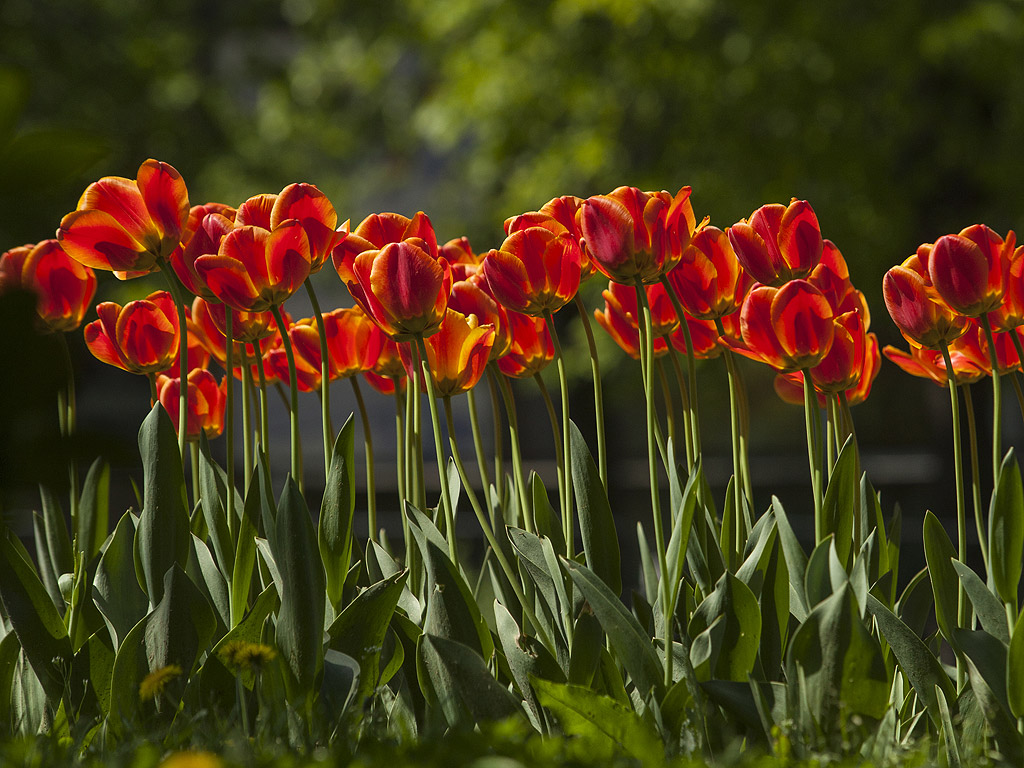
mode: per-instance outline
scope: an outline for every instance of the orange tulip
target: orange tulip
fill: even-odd
[[[386,338],[383,332],[357,307],[334,310],[323,314],[328,351],[329,380],[348,377],[364,371],[372,370],[380,357]],[[320,371],[321,367],[320,340],[315,318],[307,318],[298,321],[288,330],[297,358],[302,357],[306,363]]]
[[[566,232],[558,234],[542,227],[533,227],[513,232],[503,243],[500,249],[490,251],[483,260],[482,271],[492,294],[498,302],[510,310],[538,316],[556,311],[573,299],[579,288],[581,275],[581,251],[576,240]]]
[[[780,286],[791,280],[807,277],[822,258],[823,243],[817,218],[809,202],[793,198],[788,206],[769,204],[755,210],[748,220],[743,220],[727,229],[729,239],[744,270],[756,281],[765,285]]]
[[[989,344],[984,330],[976,319],[970,319],[966,332],[952,343],[951,350],[955,350],[987,375],[992,374]],[[1020,368],[1021,363],[1011,334],[1017,333],[1017,329],[1007,332],[994,333],[993,337],[996,347],[996,357],[1000,375],[1004,375]]]
[[[86,325],[84,333],[87,347],[101,361],[133,373],[145,374],[163,371],[171,367],[178,355],[179,347],[178,315],[171,295],[165,291],[157,291],[145,299],[130,302],[123,307],[113,302],[103,302],[96,307],[99,319]]]
[[[46,332],[64,332],[76,330],[80,325],[96,291],[96,278],[92,269],[70,258],[55,238],[35,244],[12,249],[0,256],[0,292],[18,287],[36,293],[36,307],[40,325]]]
[[[890,269],[883,278],[883,297],[890,315],[905,338],[911,343],[934,349],[944,347],[966,331],[966,321],[941,298],[932,286],[919,256],[910,256],[902,265]]]
[[[512,341],[508,326],[508,319],[506,309],[493,298],[482,273],[478,271],[464,279],[453,282],[448,302],[449,309],[453,309],[465,315],[475,315],[482,325],[492,325],[496,331],[491,353],[491,360],[497,360],[509,351]]]
[[[310,249],[310,274],[318,272],[331,254],[336,244],[346,237],[348,233],[336,231],[338,216],[330,200],[314,185],[306,183],[293,183],[284,188],[275,198],[270,213],[269,222],[270,226],[265,228],[273,230],[290,220],[297,220],[306,234]]]
[[[608,289],[602,292],[605,303],[605,311],[595,310],[594,315],[596,320],[626,353],[635,359],[640,358],[640,312],[638,308],[635,288],[622,284],[610,280]],[[661,284],[654,284],[645,288],[651,309],[654,338],[654,354],[659,357],[667,351],[665,337],[674,331],[678,325],[679,321],[665,289]]]
[[[221,210],[227,207],[217,204],[207,204],[203,206],[195,206],[190,214],[189,225],[192,229],[182,248],[176,249],[169,259],[172,269],[187,290],[210,301],[220,301],[207,286],[196,270],[195,261],[200,256],[217,254],[222,240],[234,227],[234,209]]]
[[[425,341],[427,360],[437,396],[445,397],[463,393],[475,386],[483,374],[489,358],[495,330],[490,325],[481,325],[473,314],[468,317],[454,310],[446,313],[438,331]],[[415,375],[412,358],[403,345],[400,349],[409,376]]]
[[[859,380],[863,370],[867,345],[866,332],[859,312],[855,310],[836,316],[833,320],[834,331],[832,344],[827,355],[816,365],[810,369],[811,378],[816,388],[821,392],[836,393],[853,388]]]
[[[508,311],[509,330],[512,342],[508,353],[497,360],[498,369],[505,375],[514,378],[530,378],[544,369],[554,359],[554,346],[545,319]]]
[[[1005,240],[985,225],[974,225],[963,230],[957,235],[947,235],[939,238],[933,246],[923,246],[917,253],[938,293],[952,309],[968,317],[976,317],[999,308],[1003,298],[1015,244],[1015,234],[1010,231]]]
[[[614,281],[632,284],[639,280],[645,283],[656,282],[676,264],[697,228],[690,201],[691,187],[684,187],[673,197],[667,192],[643,192],[633,187],[619,187],[610,194],[590,197],[580,207],[579,220],[587,254],[596,269]]]
[[[832,309],[824,295],[806,280],[792,280],[782,287],[757,286],[747,295],[740,313],[742,344],[737,350],[748,356],[766,363],[779,370],[785,372],[810,368],[821,362],[830,349],[834,333]]]
[[[694,359],[713,359],[719,356],[723,348],[723,342],[713,321],[694,318],[687,315],[685,319],[690,335],[692,350]],[[688,354],[686,339],[680,324],[668,337],[669,341],[676,350],[684,354]],[[738,338],[738,313],[734,313],[722,319],[727,334]],[[655,354],[658,355],[658,343],[660,339],[655,339]]]
[[[226,400],[226,390],[225,379],[218,384],[213,374],[203,368],[197,368],[190,371],[187,377],[187,416],[186,439],[191,442],[198,441],[202,431],[209,438],[218,437],[223,431]],[[157,380],[158,399],[168,413],[177,431],[179,423],[180,391],[180,378],[160,375]]]
[[[169,164],[150,159],[141,164],[135,181],[120,177],[104,177],[88,186],[79,201],[77,209],[63,217],[56,238],[72,258],[94,269],[111,270],[121,278],[150,272],[177,249],[188,220],[189,208],[187,190],[181,175]]]
[[[1000,307],[989,313],[988,317],[995,331],[1008,331],[1024,325],[1024,244],[1015,250],[1010,260],[1005,293]]]
[[[906,372],[918,377],[927,378],[943,387],[948,387],[948,378],[943,357],[940,351],[911,344],[909,353],[892,346],[886,346],[883,350],[884,355]],[[950,355],[954,371],[954,377],[957,384],[968,384],[976,382],[985,376],[985,372],[965,357],[960,351],[950,350]]]
[[[683,251],[680,261],[666,276],[676,293],[682,306],[692,317],[707,320],[724,317],[738,309],[751,285],[750,279],[741,267],[727,235],[718,228],[709,226],[696,233],[690,243]]]
[[[405,366],[402,361],[398,343],[385,335],[383,346],[373,369],[364,373],[364,378],[378,391],[386,395],[394,394],[395,390],[404,391],[406,386],[406,373]]]

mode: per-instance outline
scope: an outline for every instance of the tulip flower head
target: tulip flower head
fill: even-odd
[[[144,374],[155,373],[169,369],[178,355],[179,347],[178,315],[171,295],[165,291],[158,291],[141,300],[133,301],[123,306],[112,302],[104,302],[95,307],[99,319],[86,325],[84,333],[88,349],[101,361],[133,373]]]
[[[889,345],[883,349],[884,355],[906,372],[917,377],[926,378],[944,388],[948,386],[948,376],[942,353],[936,350],[911,344],[908,352]],[[950,356],[953,367],[954,377],[958,385],[973,383],[985,377],[985,372],[957,350],[950,350]]]
[[[425,341],[428,363],[437,396],[447,397],[465,392],[473,388],[482,376],[489,358],[494,336],[493,326],[480,325],[475,315],[466,316],[454,310],[449,310],[445,315],[438,331]],[[400,349],[409,376],[418,375],[413,368],[413,357],[407,354],[407,348],[404,344]]]
[[[330,380],[349,377],[361,372],[372,370],[380,357],[386,338],[383,332],[357,307],[334,310],[323,314],[328,350],[328,366]],[[289,333],[297,358],[301,357],[319,372],[321,368],[320,340],[315,318],[304,318],[290,327]]]
[[[547,325],[544,319],[515,312],[508,312],[509,331],[511,338],[511,345],[507,354],[498,359],[498,368],[504,375],[514,378],[530,378],[544,369],[554,358],[554,345]]]
[[[731,314],[739,308],[751,283],[750,279],[741,267],[727,235],[717,227],[707,226],[698,231],[683,252],[680,261],[666,276],[676,293],[682,306],[692,317],[707,320],[713,320]]]
[[[496,331],[491,353],[491,360],[496,360],[508,353],[512,342],[508,327],[507,313],[504,307],[493,298],[483,274],[479,271],[467,278],[453,282],[448,302],[449,309],[453,309],[465,315],[476,315],[482,325],[492,325]]]
[[[25,289],[37,295],[36,309],[41,329],[46,332],[66,332],[76,330],[80,325],[96,291],[96,278],[93,270],[68,256],[55,238],[35,244],[14,248],[0,256],[0,292],[15,288]]]
[[[212,373],[204,368],[196,368],[189,372],[187,379],[187,432],[186,439],[190,442],[198,441],[202,432],[209,438],[218,437],[223,431],[226,400],[226,390],[225,379],[218,384]],[[177,430],[179,422],[180,392],[181,380],[176,377],[160,375],[157,380],[158,399],[168,413]]]
[[[938,239],[933,246],[920,249],[918,254],[938,294],[957,312],[968,317],[976,317],[999,308],[1004,294],[1015,244],[1015,234],[1010,231],[1005,240],[985,225],[973,225],[954,235],[947,235]]]
[[[780,286],[791,280],[807,277],[822,258],[823,242],[817,218],[809,202],[793,198],[788,206],[769,204],[754,211],[748,220],[743,220],[726,230],[736,255],[746,272],[756,281],[765,285]]]
[[[608,289],[602,292],[605,303],[605,311],[595,310],[594,315],[598,323],[626,353],[635,359],[640,359],[640,311],[637,304],[636,288],[610,281]],[[652,316],[654,339],[654,354],[659,357],[667,351],[666,337],[675,330],[679,321],[665,289],[660,283],[645,287]]]
[[[537,316],[556,311],[574,298],[580,284],[582,255],[577,241],[567,232],[555,233],[543,227],[532,227],[511,233],[498,250],[492,250],[484,257],[482,270],[493,297],[507,309]]]
[[[762,285],[754,288],[746,297],[740,315],[743,347],[736,350],[748,356],[766,363],[783,372],[812,368],[823,360],[831,346],[834,333],[833,312],[825,296],[806,280],[792,280],[781,288]]]
[[[201,256],[218,254],[221,240],[234,229],[234,209],[228,209],[227,214],[215,209],[205,213],[202,212],[218,204],[209,204],[202,206],[195,206],[189,220],[190,225],[195,227],[181,249],[177,249],[170,257],[171,266],[182,283],[191,293],[211,301],[219,302],[218,298],[207,286],[195,267],[196,259]],[[192,214],[202,215],[197,221],[193,222]]]
[[[336,244],[346,237],[347,233],[336,231],[338,216],[330,200],[316,186],[306,183],[293,183],[284,188],[274,199],[270,212],[268,229],[273,230],[289,220],[297,220],[307,236],[310,252],[310,274],[318,272],[331,254]]]
[[[189,206],[186,186],[180,174],[169,165],[149,158],[140,167],[135,181],[120,177],[105,177],[89,185],[79,200],[77,209],[63,217],[56,238],[72,258],[91,268],[114,271],[121,278],[147,273],[156,268],[177,249],[188,220]]]
[[[907,259],[902,265],[891,268],[883,278],[883,297],[890,316],[909,343],[940,350],[966,331],[966,320],[942,299],[931,284],[918,256],[914,255]]]

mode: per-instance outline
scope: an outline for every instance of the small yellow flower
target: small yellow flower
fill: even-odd
[[[220,650],[218,654],[225,665],[241,671],[257,670],[263,667],[277,655],[274,649],[267,645],[239,640],[228,643]]]
[[[152,700],[160,696],[169,682],[182,674],[182,670],[180,666],[176,664],[171,664],[153,671],[146,676],[142,681],[139,687],[139,696],[140,700],[145,701]]]
[[[215,754],[203,751],[178,751],[170,755],[159,764],[158,768],[223,768],[224,762]]]

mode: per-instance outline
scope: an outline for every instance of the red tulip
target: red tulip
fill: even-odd
[[[85,326],[85,341],[91,352],[101,361],[133,373],[145,374],[163,371],[171,367],[178,355],[179,347],[178,315],[171,295],[165,291],[157,291],[145,299],[130,302],[123,307],[113,302],[100,303],[96,308],[99,319]]]
[[[1011,230],[1005,240],[985,225],[974,225],[963,230],[957,235],[947,235],[939,238],[933,246],[919,249],[918,255],[937,292],[952,309],[968,317],[976,317],[1000,308],[1014,251],[1015,235]]]
[[[12,249],[0,256],[0,292],[13,288],[22,288],[37,294],[36,308],[40,324],[46,332],[71,332],[80,326],[96,290],[96,278],[92,269],[70,258],[55,238],[35,244]]]
[[[400,391],[404,391],[406,386],[406,370],[401,358],[399,346],[395,341],[385,336],[385,340],[378,358],[372,370],[365,372],[364,376],[371,385],[383,394],[389,395],[394,393],[397,387]]]
[[[499,249],[490,251],[484,259],[482,271],[492,294],[498,302],[510,310],[538,316],[548,312],[555,312],[574,298],[580,284],[581,268],[581,253],[578,243],[566,232],[556,234],[542,227],[533,227],[514,232],[507,238]]]
[[[195,215],[202,214],[198,221],[193,221],[191,213],[189,223],[194,229],[182,247],[176,250],[169,258],[172,269],[187,290],[210,301],[220,302],[217,296],[211,291],[197,271],[195,265],[196,259],[201,256],[218,254],[221,240],[234,229],[233,209],[228,210],[229,216],[217,211],[201,212],[218,204],[208,204],[204,206],[195,206],[192,210]]]
[[[741,310],[740,318],[743,346],[737,351],[766,363],[783,372],[810,368],[820,363],[830,349],[834,333],[832,310],[823,294],[806,280],[792,280],[781,288],[760,285],[754,288],[747,296]]]
[[[975,318],[968,322],[967,331],[952,343],[951,350],[955,350],[987,375],[991,376],[992,370],[989,346],[985,331]],[[1009,373],[1020,368],[1021,363],[1011,334],[1018,332],[1014,331],[995,333],[993,337],[995,342],[997,363],[1000,375]]]
[[[450,310],[445,315],[438,332],[425,340],[428,364],[437,396],[451,396],[471,390],[482,376],[489,358],[494,336],[493,326],[479,324],[475,315],[467,317],[454,310]],[[400,350],[409,375],[414,375],[412,359],[403,345]]]
[[[334,310],[323,314],[328,351],[329,376],[330,380],[347,377],[373,369],[380,357],[387,336],[357,307]],[[319,372],[321,368],[321,357],[320,340],[315,318],[308,318],[297,321],[288,331],[297,357],[301,357]]]
[[[963,334],[966,328],[965,319],[953,310],[937,293],[931,285],[918,257],[913,255],[901,265],[890,269],[883,278],[883,297],[890,315],[906,339],[912,343],[934,349],[939,349]]]
[[[610,280],[608,289],[602,292],[605,303],[605,311],[595,310],[594,314],[597,321],[626,353],[635,359],[640,358],[640,330],[641,315],[638,308],[635,288]],[[654,353],[657,357],[668,351],[664,337],[676,330],[679,322],[667,293],[662,285],[654,284],[645,288],[652,315]]]
[[[690,201],[691,187],[683,187],[674,197],[666,192],[643,192],[633,187],[619,187],[608,195],[589,197],[580,207],[579,220],[587,254],[596,268],[612,280],[631,284],[639,280],[645,283],[653,283],[674,266],[693,236],[696,224]]]
[[[833,341],[828,353],[819,363],[810,369],[811,378],[816,388],[821,392],[836,393],[853,388],[858,381],[864,368],[865,356],[867,345],[866,332],[859,312],[855,310],[837,316],[833,319],[834,327]]]
[[[689,331],[693,355],[694,359],[713,359],[719,356],[723,348],[723,342],[713,321],[694,318],[687,315],[685,319]],[[685,335],[680,324],[669,336],[669,341],[675,349],[684,354],[688,353]],[[738,312],[721,319],[726,327],[727,335],[734,331],[733,336],[738,338]],[[655,353],[658,354],[658,339],[655,339]]]
[[[465,315],[475,315],[482,325],[492,325],[496,331],[491,353],[491,360],[496,360],[508,353],[512,342],[508,327],[508,319],[506,309],[495,300],[489,291],[486,281],[479,271],[465,279],[453,282],[448,302],[449,309],[453,309]]]
[[[150,159],[141,164],[135,181],[120,177],[105,177],[89,185],[80,199],[76,210],[63,217],[56,238],[72,258],[89,267],[123,273],[141,274],[151,271],[172,254],[179,244],[188,219],[189,209],[187,190],[180,174],[169,164]]]
[[[737,310],[750,286],[750,279],[742,269],[726,234],[716,227],[708,226],[696,233],[690,243],[683,251],[680,261],[666,276],[676,293],[682,306],[692,317],[707,320],[712,320],[723,317]]]
[[[838,315],[852,311],[858,311],[866,331],[870,326],[870,313],[864,294],[855,288],[850,279],[847,263],[838,248],[830,240],[825,240],[821,260],[811,273],[807,280],[825,295],[833,309],[834,314]]]
[[[504,375],[515,378],[530,378],[544,369],[554,359],[554,346],[545,319],[514,312],[508,312],[509,330],[512,341],[509,352],[497,361],[498,368]]]
[[[948,379],[943,356],[939,351],[911,344],[909,353],[892,346],[886,346],[883,351],[884,355],[906,372],[912,375],[929,379],[943,387],[948,387]],[[954,377],[957,384],[967,384],[976,382],[985,376],[985,372],[979,368],[958,351],[950,350],[950,355],[954,371]]]
[[[994,331],[1008,331],[1024,325],[1024,246],[1019,246],[1012,255],[1008,272],[1006,288],[1002,303],[996,310],[990,312],[988,316]]]
[[[756,281],[766,285],[780,286],[791,280],[807,277],[822,258],[823,243],[817,218],[809,202],[794,198],[788,206],[768,204],[754,211],[749,220],[743,220],[726,230],[738,259],[748,274]]]
[[[336,232],[337,222],[337,214],[331,202],[316,186],[306,183],[293,183],[284,188],[274,201],[270,214],[270,227],[264,227],[273,230],[290,220],[297,220],[307,236],[310,249],[310,274],[318,272],[332,252],[336,244],[348,235],[344,232]]]
[[[187,379],[187,416],[186,439],[191,442],[198,441],[202,431],[210,438],[219,436],[223,432],[226,400],[226,387],[224,379],[218,384],[213,374],[203,368],[197,368],[189,372]],[[162,375],[157,378],[158,399],[168,413],[177,431],[179,425],[180,389],[180,378]]]
[[[439,256],[436,235],[429,219],[423,212],[419,212],[411,219],[396,213],[372,214],[364,219],[353,232],[339,232],[339,243],[335,246],[332,257],[334,265],[343,282],[348,283],[352,278],[352,262],[359,253],[383,249],[387,244],[411,241],[435,259]]]
[[[451,266],[453,284],[466,279],[479,272],[482,258],[474,252],[468,238],[459,236],[438,247],[438,256],[444,258]]]

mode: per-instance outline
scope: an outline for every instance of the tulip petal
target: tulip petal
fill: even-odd
[[[178,171],[169,164],[152,159],[148,159],[140,166],[137,177],[137,184],[150,219],[154,223],[159,234],[173,248],[177,246],[188,220],[189,210],[188,194],[185,183]]]
[[[155,263],[155,256],[146,252],[146,248],[129,234],[108,212],[91,209],[71,212],[62,219],[56,238],[67,253],[75,260],[94,269],[109,270],[126,270],[130,267],[151,268]]]
[[[127,178],[110,176],[101,179],[89,185],[83,193],[77,207],[79,211],[90,210],[102,211],[110,215],[119,227],[123,229],[138,242],[146,244],[155,235],[159,236],[154,230],[144,199],[136,182]]]
[[[243,311],[263,311],[265,307],[260,306],[260,292],[253,282],[245,265],[240,261],[227,255],[205,255],[198,258],[195,263],[196,271],[213,294],[221,301],[236,310]]]
[[[785,209],[778,226],[778,244],[782,257],[792,276],[798,278],[806,277],[822,258],[823,242],[818,221],[810,204],[802,200],[796,200]]]

